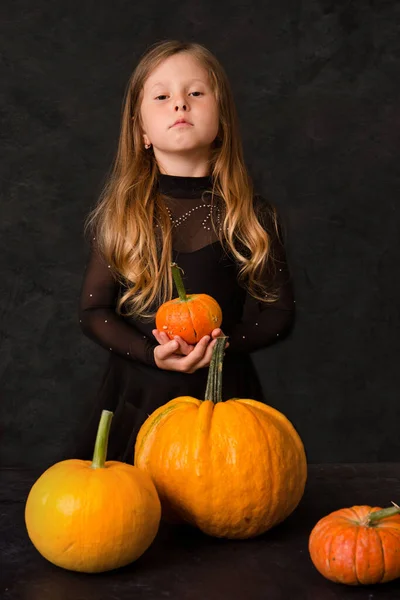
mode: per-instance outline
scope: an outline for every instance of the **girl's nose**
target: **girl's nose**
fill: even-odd
[[[184,103],[178,102],[177,103],[175,107],[175,108],[176,111],[180,109],[178,108],[182,108],[182,110],[187,110],[186,105]]]

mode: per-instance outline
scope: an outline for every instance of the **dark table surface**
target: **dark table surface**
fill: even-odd
[[[321,517],[338,508],[362,504],[377,506],[388,506],[400,500],[400,463],[381,464],[343,464],[309,465],[309,475],[304,497],[295,512],[282,524],[256,539],[241,541],[222,540],[208,537],[194,529],[161,524],[159,532],[151,547],[134,563],[116,571],[100,574],[82,574],[63,570],[46,561],[34,548],[27,535],[24,522],[24,506],[29,489],[40,473],[29,470],[0,469],[0,599],[27,600],[153,600],[169,598],[173,600],[293,600],[400,599],[400,580],[375,586],[349,587],[332,583],[323,578],[315,569],[308,555],[308,537],[312,528]]]

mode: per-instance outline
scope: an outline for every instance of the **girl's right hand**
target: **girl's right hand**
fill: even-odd
[[[192,373],[201,368],[206,367],[210,364],[213,348],[216,342],[209,336],[204,336],[190,351],[188,354],[182,354],[180,342],[174,339],[166,343],[161,344],[154,349],[154,356],[156,364],[159,368],[166,370],[172,370],[187,373]]]

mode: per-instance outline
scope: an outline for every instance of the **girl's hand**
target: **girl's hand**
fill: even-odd
[[[205,336],[194,346],[188,344],[177,335],[175,340],[170,340],[164,332],[152,331],[160,345],[154,349],[155,362],[159,368],[189,373],[192,373],[201,368],[206,367],[210,364],[212,353],[216,338],[223,334],[219,328],[214,330],[210,336]]]
[[[176,353],[180,353],[184,355],[188,355],[194,349],[195,345],[191,345],[189,344],[179,336],[174,336],[174,340],[178,341],[179,344],[179,348]],[[160,345],[168,344],[171,341],[167,334],[164,332],[155,329],[151,331]],[[220,328],[215,328],[211,333],[211,338],[214,339],[221,336],[224,336],[224,334]],[[226,347],[228,347],[230,343],[226,342]]]
[[[184,340],[179,336],[174,336],[174,340],[178,341],[179,347],[177,350],[177,354],[187,355],[194,349],[194,345],[190,345]],[[156,329],[155,328],[152,332],[154,336],[160,345],[165,345],[171,341],[167,334]]]

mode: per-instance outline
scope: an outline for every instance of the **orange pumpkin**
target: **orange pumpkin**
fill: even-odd
[[[333,582],[351,585],[383,583],[400,577],[400,508],[396,506],[385,509],[367,506],[354,506],[335,511],[321,519],[312,530],[309,540],[309,550],[312,562],[318,571],[325,577]]]
[[[171,340],[177,335],[181,337],[189,344],[196,344],[204,335],[210,335],[215,328],[219,328],[222,322],[222,312],[220,307],[216,300],[207,294],[186,294],[179,267],[174,262],[171,266],[174,282],[178,292],[179,297],[166,302],[160,306],[156,314],[156,326],[159,331],[165,332]]]
[[[191,397],[177,397],[154,411],[143,424],[138,434],[135,447],[135,464],[151,476],[159,493],[164,519],[193,524],[211,536],[237,539],[257,536],[282,521],[295,509],[303,495],[307,473],[306,457],[301,439],[288,419],[276,409],[252,399],[233,399],[221,402],[222,364],[226,338],[219,337],[215,346],[209,370],[207,387],[204,401]]]
[[[47,560],[60,567],[71,570],[90,573],[108,571],[125,565],[135,560],[150,546],[158,530],[161,514],[161,506],[155,487],[148,474],[131,465],[116,461],[105,462],[110,424],[113,413],[103,410],[97,435],[93,461],[73,459],[62,461],[48,468],[32,486],[26,502],[25,521],[29,537],[36,548]]]

